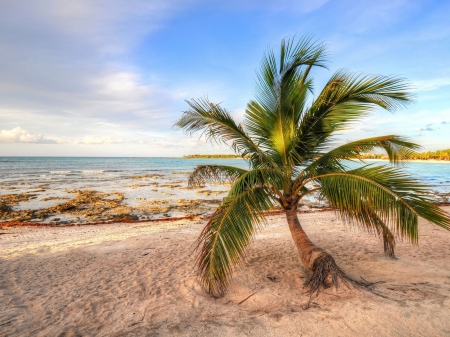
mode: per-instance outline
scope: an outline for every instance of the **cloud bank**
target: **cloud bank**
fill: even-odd
[[[20,127],[17,127],[10,130],[0,130],[0,143],[38,143],[47,144],[56,143],[56,140],[43,138],[43,135],[30,133]]]

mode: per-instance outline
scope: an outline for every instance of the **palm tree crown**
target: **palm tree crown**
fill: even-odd
[[[278,56],[270,49],[264,56],[257,77],[256,98],[248,103],[242,124],[237,124],[226,109],[205,99],[187,101],[190,107],[175,124],[190,134],[200,131],[210,140],[225,143],[249,162],[249,170],[228,166],[214,165],[198,166],[189,178],[189,186],[198,186],[210,181],[233,182],[230,191],[202,231],[198,240],[197,262],[200,279],[207,292],[214,296],[222,296],[225,291],[234,267],[239,261],[254,234],[265,222],[264,212],[279,204],[286,213],[293,238],[305,267],[313,272],[308,284],[311,291],[318,291],[330,274],[336,286],[338,277],[346,277],[328,253],[311,243],[299,224],[296,207],[305,195],[313,194],[327,201],[343,219],[382,237],[386,254],[394,258],[395,236],[405,237],[415,244],[418,240],[418,216],[450,230],[450,219],[447,213],[432,204],[427,187],[395,166],[406,159],[421,147],[400,136],[390,135],[363,139],[333,148],[333,136],[380,107],[391,112],[408,104],[412,99],[407,81],[394,76],[377,76],[361,75],[342,70],[333,74],[320,93],[313,99],[314,88],[311,73],[313,67],[326,67],[327,57],[324,45],[305,37],[296,42],[294,38],[282,41]],[[345,166],[345,160],[355,160],[363,153],[380,149],[386,151],[392,165],[363,165],[355,170]]]

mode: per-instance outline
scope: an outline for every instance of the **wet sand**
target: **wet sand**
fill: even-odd
[[[65,227],[11,227],[0,230],[0,304],[0,336],[448,336],[450,332],[450,232],[420,221],[420,246],[399,242],[396,249],[397,261],[384,258],[381,240],[361,231],[349,229],[330,212],[300,214],[301,222],[313,241],[333,255],[341,268],[354,278],[378,283],[374,288],[380,296],[353,289],[325,290],[306,307],[309,298],[301,287],[308,274],[301,266],[284,217],[280,215],[268,217],[268,225],[251,244],[244,263],[237,271],[224,298],[214,300],[203,293],[196,279],[192,245],[206,221],[183,220],[172,222],[96,225]]]

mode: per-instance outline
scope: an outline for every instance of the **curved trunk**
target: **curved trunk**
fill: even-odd
[[[305,287],[308,287],[311,295],[316,292],[317,292],[323,287],[328,287],[333,284],[337,289],[340,280],[347,285],[350,283],[357,284],[358,282],[351,279],[338,267],[333,257],[325,251],[313,244],[306,234],[301,226],[297,216],[297,206],[295,206],[286,210],[286,216],[293,239],[300,256],[302,263],[306,269],[312,271],[312,275],[305,283]]]
[[[300,255],[301,260],[305,268],[311,271],[313,270],[313,265],[316,258],[324,252],[323,250],[312,243],[302,228],[297,216],[297,208],[296,206],[286,211],[286,215],[289,226],[293,240]]]

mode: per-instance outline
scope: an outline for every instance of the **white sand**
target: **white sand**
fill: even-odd
[[[420,226],[420,246],[399,242],[396,251],[399,260],[389,260],[383,256],[381,240],[362,232],[348,229],[329,212],[299,215],[304,227],[314,242],[332,254],[340,266],[353,278],[386,282],[377,285],[376,290],[386,298],[355,290],[325,291],[304,311],[308,298],[301,286],[308,274],[301,266],[286,223],[282,216],[269,217],[269,226],[260,233],[250,247],[245,262],[236,273],[226,296],[218,301],[202,293],[196,279],[191,247],[205,222],[191,222],[122,224],[55,228],[11,228],[0,231],[0,256],[0,336],[324,336],[450,336],[450,232],[422,222]],[[276,282],[269,281],[268,276],[276,276]],[[252,294],[245,302],[238,304]]]

